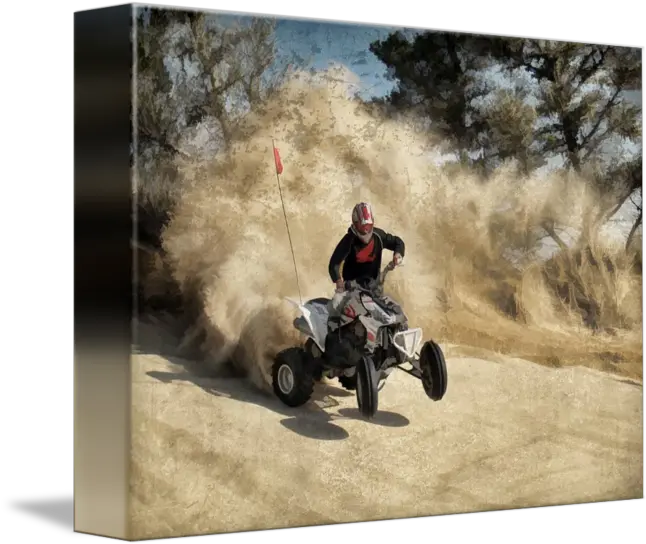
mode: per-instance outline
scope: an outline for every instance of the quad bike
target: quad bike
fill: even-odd
[[[278,354],[272,368],[273,390],[282,402],[291,407],[303,405],[310,399],[315,383],[323,378],[338,378],[342,386],[349,390],[355,390],[359,409],[364,417],[373,418],[378,409],[378,395],[390,373],[397,368],[421,380],[426,396],[435,401],[442,400],[447,388],[447,371],[443,354],[438,344],[431,340],[425,342],[418,354],[417,350],[422,340],[422,329],[408,327],[407,318],[398,304],[383,294],[383,284],[388,273],[395,268],[392,262],[383,270],[378,280],[362,278],[346,283],[344,293],[335,295],[334,299],[316,298],[301,304],[291,299],[286,299],[298,308],[302,315],[294,320],[293,325],[308,338],[302,347],[291,347]],[[327,326],[331,308],[337,314],[331,318],[332,327]],[[411,368],[403,368],[408,363]]]

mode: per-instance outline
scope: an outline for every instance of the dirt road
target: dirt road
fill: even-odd
[[[133,355],[133,538],[145,538],[476,511],[642,497],[642,387],[584,368],[552,369],[517,360],[495,362],[473,358],[448,358],[449,387],[441,402],[430,402],[418,381],[402,372],[393,373],[380,395],[380,415],[372,422],[363,421],[357,413],[355,396],[331,384],[318,386],[313,404],[296,410],[283,406],[277,399],[257,393],[242,381],[231,379],[199,379],[187,371],[181,359],[153,354]]]

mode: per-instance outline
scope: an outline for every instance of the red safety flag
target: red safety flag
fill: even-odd
[[[275,165],[276,167],[277,174],[282,174],[283,170],[283,166],[281,160],[278,149],[274,146],[273,150],[274,150]]]

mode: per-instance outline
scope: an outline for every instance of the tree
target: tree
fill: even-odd
[[[282,67],[275,62],[274,21],[266,18],[232,18],[195,11],[164,8],[144,8],[137,13],[137,139],[136,144],[140,235],[159,248],[159,235],[177,196],[177,160],[213,154],[243,135],[239,134],[240,121],[249,110],[259,107],[275,91],[287,68],[286,61]]]
[[[372,42],[369,50],[388,67],[388,79],[397,80],[397,87],[385,99],[377,100],[386,111],[407,110],[430,122],[432,132],[441,138],[466,161],[466,153],[474,150],[477,134],[481,131],[482,119],[473,102],[488,93],[488,88],[477,79],[477,72],[486,66],[486,59],[479,54],[480,38],[464,35],[427,32],[416,36],[412,41],[405,38],[401,32],[395,32],[385,39]]]
[[[244,114],[267,98],[276,88],[284,72],[278,67],[271,73],[270,69],[275,62],[274,21],[266,18],[244,18],[241,22],[199,12],[152,8],[141,10],[138,20],[138,90],[139,136],[145,141],[152,140],[169,151],[184,154],[178,143],[184,133],[203,124],[209,125],[219,138],[219,145],[228,145],[235,136],[236,124]]]
[[[227,147],[238,138],[243,137],[241,120],[251,110],[262,107],[263,102],[275,91],[286,71],[288,58],[282,64],[275,61],[274,21],[266,18],[242,17],[238,18],[170,8],[144,8],[138,12],[136,20],[136,140],[133,151],[136,198],[137,242],[141,250],[139,254],[140,287],[161,282],[159,292],[177,291],[165,269],[166,264],[161,242],[161,234],[170,217],[181,189],[178,170],[180,163],[207,157]],[[140,291],[142,307],[152,301],[150,296]]]
[[[562,155],[567,166],[588,179],[596,205],[586,213],[579,244],[589,244],[601,225],[615,213],[641,184],[641,157],[624,160],[626,144],[641,145],[641,108],[627,99],[627,92],[641,89],[641,50],[633,48],[541,40],[496,38],[492,41],[491,54],[510,72],[525,71],[537,84],[537,112],[541,119],[541,126],[536,134],[539,153],[545,157]]]
[[[603,307],[613,313],[612,286],[608,276],[613,260],[599,253],[595,238],[604,224],[641,188],[642,158],[627,152],[628,144],[641,148],[641,107],[628,99],[628,91],[641,90],[641,51],[637,49],[589,44],[463,35],[443,32],[425,32],[410,40],[397,33],[372,45],[371,50],[388,68],[390,77],[397,81],[397,88],[381,102],[386,111],[411,111],[449,142],[463,165],[479,167],[485,175],[503,161],[515,158],[526,175],[550,158],[562,158],[565,164],[560,173],[562,188],[567,191],[571,170],[584,180],[591,198],[585,201],[580,235],[573,248],[561,234],[567,231],[569,211],[557,197],[549,200],[543,209],[531,210],[531,218],[524,231],[503,213],[493,218],[491,225],[501,262],[510,253],[516,261],[532,254],[539,240],[547,235],[555,241],[559,249],[543,269],[558,293],[562,287],[576,293],[567,295],[568,303],[583,310],[587,324],[598,327]],[[510,88],[486,76],[498,69],[516,82]],[[640,203],[637,216],[626,242],[626,252],[631,246],[642,220]],[[514,205],[512,195],[507,204]]]
[[[396,111],[405,110],[414,112],[424,121],[428,121],[434,134],[445,140],[449,148],[458,155],[460,162],[480,167],[486,173],[506,159],[516,158],[525,172],[542,164],[530,146],[536,115],[531,106],[526,103],[527,93],[520,87],[495,93],[495,86],[483,77],[484,71],[493,66],[492,45],[496,43],[491,37],[447,32],[424,32],[410,39],[396,31],[384,40],[372,42],[370,49],[388,68],[390,78],[397,81],[397,88],[381,101],[382,105]]]
[[[181,148],[181,131],[176,119],[181,106],[173,95],[174,81],[167,67],[167,61],[174,56],[169,43],[172,30],[181,25],[189,24],[199,18],[199,13],[187,11],[146,8],[139,11],[136,20],[136,59],[137,95],[136,108],[137,132],[132,151],[136,158],[135,163],[137,202],[138,243],[160,249],[161,244],[159,239],[162,227],[168,220],[168,214],[176,197],[177,170],[175,162],[177,156],[187,154]]]
[[[538,83],[538,114],[546,120],[537,135],[542,146],[541,152],[546,155],[561,154],[578,173],[585,162],[599,154],[601,148],[610,138],[615,137],[634,141],[640,137],[640,108],[626,99],[624,95],[626,91],[639,89],[641,85],[641,50],[622,47],[541,40],[496,38],[493,42],[492,55],[510,71],[524,70]]]
[[[637,201],[631,197],[631,201],[637,211],[637,216],[635,220],[627,238],[626,245],[626,253],[630,250],[635,235],[638,229],[642,224],[642,190],[641,185],[638,190],[639,196]]]
[[[642,183],[642,154],[626,162],[619,159],[614,159],[609,167],[592,178],[592,190],[596,197],[594,201],[598,203],[595,210],[591,210],[587,213],[581,238],[581,242],[589,243],[602,226],[620,210],[630,198],[636,206],[633,198],[636,193],[641,191]]]
[[[528,92],[517,86],[514,90],[500,89],[492,93],[491,100],[481,111],[484,119],[483,129],[477,141],[482,150],[482,158],[481,167],[487,171],[500,165],[500,163],[509,159],[515,159],[518,163],[522,174],[526,175],[544,164],[544,160],[533,145],[535,134],[534,128],[537,120],[537,114],[536,109],[526,102]]]
[[[161,100],[162,96],[169,95],[173,87],[173,81],[165,65],[165,60],[168,54],[167,35],[169,27],[193,20],[199,16],[194,13],[169,10],[146,9],[140,11],[137,20],[137,96],[138,146],[143,147],[154,143],[163,150],[173,154],[179,151],[175,144],[177,137],[177,131],[172,119],[168,114],[168,103]]]
[[[269,96],[275,87],[263,81],[263,76],[274,61],[273,22],[268,19],[251,18],[248,25],[220,29],[203,15],[201,19],[193,22],[189,27],[181,53],[186,58],[185,63],[191,62],[197,69],[196,76],[190,77],[186,68],[182,72],[183,79],[180,94],[187,110],[187,124],[196,125],[208,119],[214,120],[218,124],[223,146],[228,146],[236,137],[236,127],[242,116]]]

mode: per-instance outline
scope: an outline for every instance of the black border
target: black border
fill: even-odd
[[[74,189],[74,271],[74,337],[78,367],[90,369],[100,364],[123,368],[129,367],[130,319],[133,307],[132,270],[133,256],[129,241],[133,231],[130,172],[131,108],[131,67],[130,26],[128,2],[86,2],[84,8],[72,8],[73,12],[92,10],[87,15],[74,13],[74,121],[73,125]],[[392,529],[413,528],[428,520],[473,520],[484,521],[521,512],[567,512],[596,515],[638,515],[644,513],[643,500],[595,503],[554,507],[474,513],[459,515],[338,525],[333,528],[375,528]],[[217,8],[210,2],[169,2],[153,1],[149,4],[278,14],[286,16],[338,19],[359,22],[412,25],[419,15],[361,16],[318,16],[306,8]],[[548,32],[504,32],[495,24],[431,25],[418,23],[413,26],[493,34],[507,34],[579,41],[602,41],[625,45],[643,46],[644,40],[597,40],[600,30]],[[316,526],[296,529],[234,534],[266,536],[296,536],[332,527]],[[204,541],[229,534],[173,539],[177,542]],[[104,538],[76,532],[75,537],[87,541]],[[95,19],[95,27],[91,33],[83,32],[89,18]],[[112,86],[88,85],[98,79],[112,82]],[[128,400],[117,395],[113,408],[120,402]],[[103,443],[113,437],[104,432]],[[93,356],[101,352],[100,362]],[[108,6],[112,8],[96,10]]]
[[[132,140],[132,103],[133,57],[132,34],[134,5],[127,4],[113,7],[74,12],[74,159],[75,177],[74,228],[75,246],[74,269],[75,352],[74,381],[74,531],[123,539],[127,539],[129,520],[128,496],[130,449],[130,358],[132,334],[134,259],[131,241],[133,233],[130,144]]]

